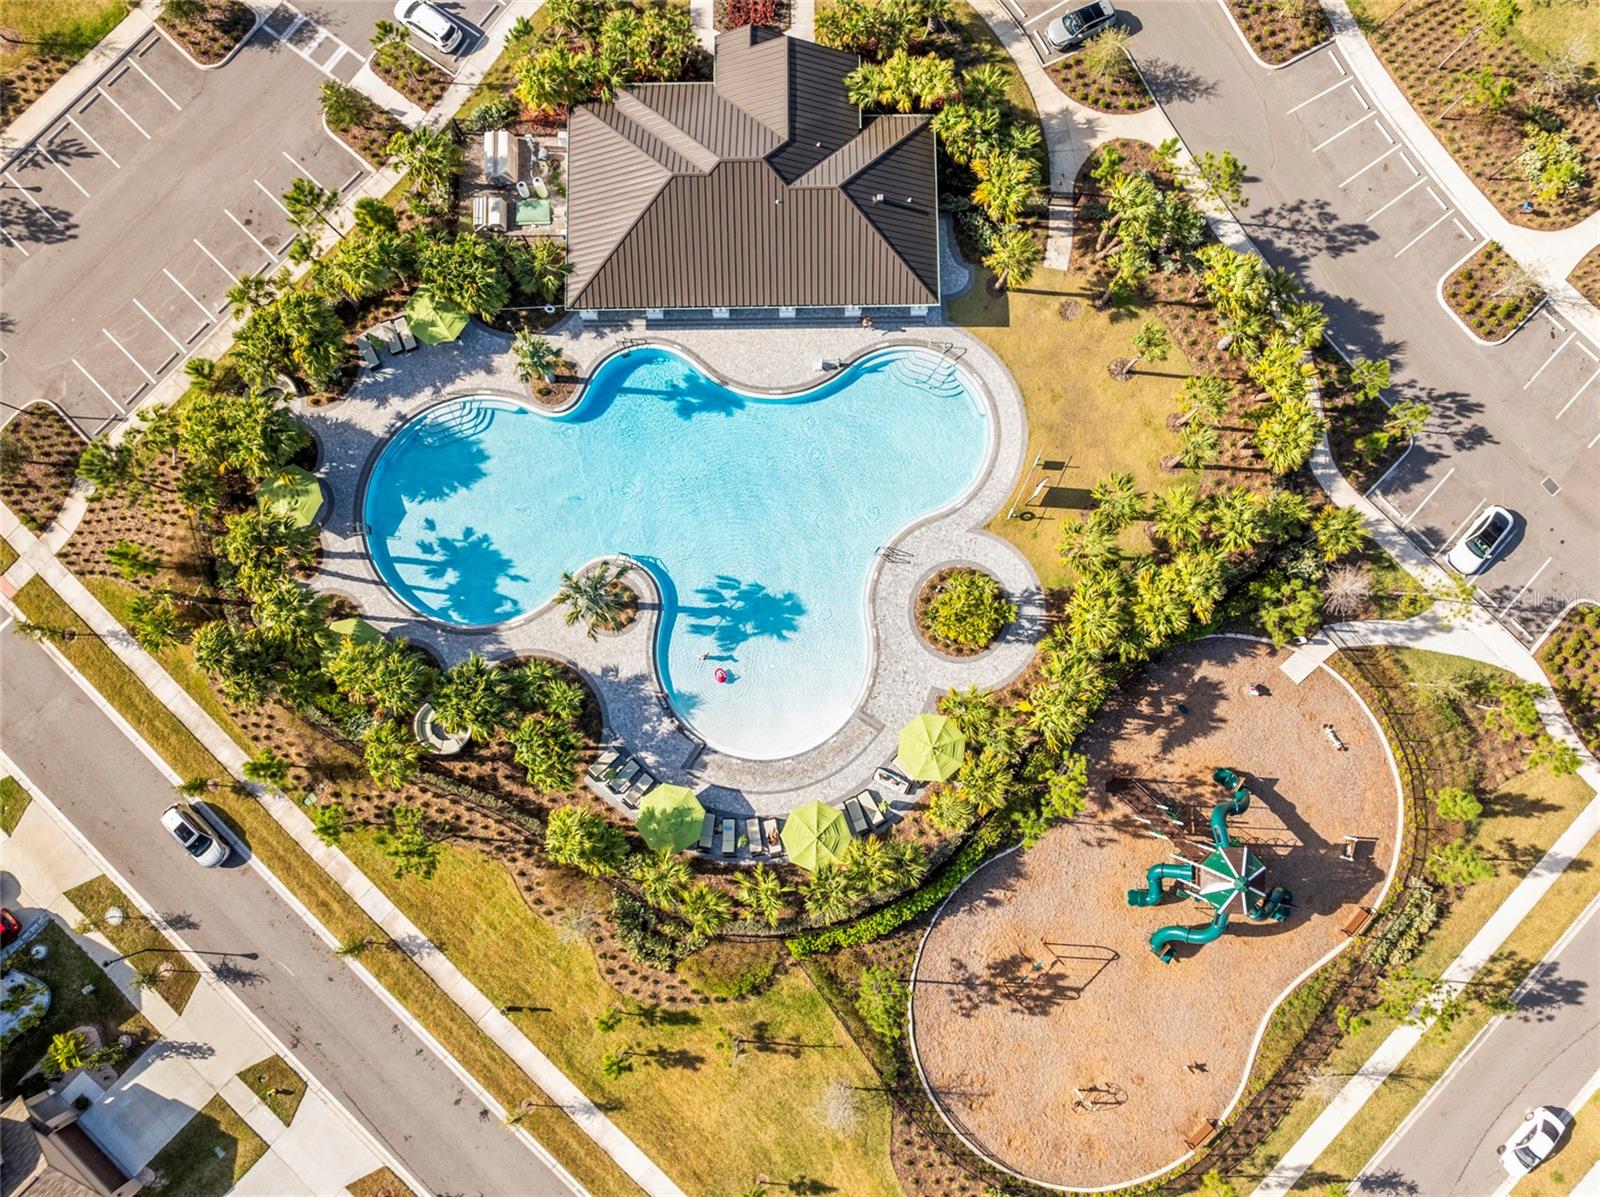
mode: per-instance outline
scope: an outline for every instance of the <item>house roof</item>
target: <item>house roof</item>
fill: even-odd
[[[569,120],[568,307],[584,309],[878,305],[922,305],[938,303],[938,248],[934,139],[927,115],[863,117],[846,95],[845,80],[858,58],[771,30],[746,27],[717,37],[715,83],[644,84],[620,92],[615,102],[579,105]]]

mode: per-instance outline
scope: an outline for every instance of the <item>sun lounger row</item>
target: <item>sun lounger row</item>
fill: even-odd
[[[603,750],[586,772],[590,780],[604,787],[630,809],[637,809],[640,799],[655,786],[656,780],[639,759],[625,756],[617,749]]]
[[[418,342],[405,316],[397,316],[392,320],[378,324],[356,339],[364,367],[375,368],[380,364],[377,349],[382,348],[394,356],[417,348]]]
[[[776,859],[784,854],[780,837],[782,820],[774,818],[745,817],[741,819],[709,811],[704,817],[698,847],[704,853],[729,858],[737,856],[740,848],[747,848],[752,857]]]

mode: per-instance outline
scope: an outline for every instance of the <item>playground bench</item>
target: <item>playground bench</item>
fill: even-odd
[[[1217,1132],[1217,1124],[1212,1120],[1205,1120],[1196,1126],[1185,1139],[1186,1145],[1192,1150],[1197,1150],[1206,1144]]]
[[[1371,911],[1364,907],[1357,907],[1346,922],[1342,926],[1341,930],[1346,934],[1353,937],[1359,935],[1369,923],[1372,917]]]

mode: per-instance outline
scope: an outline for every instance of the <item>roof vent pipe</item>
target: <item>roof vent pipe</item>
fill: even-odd
[[[875,193],[872,198],[872,202],[876,204],[884,202],[885,197],[883,193]]]

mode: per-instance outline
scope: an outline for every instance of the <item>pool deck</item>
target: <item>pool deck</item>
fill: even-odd
[[[763,762],[730,756],[703,746],[662,701],[654,664],[657,604],[650,576],[640,568],[631,576],[644,593],[640,618],[622,633],[590,639],[582,628],[566,626],[564,609],[549,603],[518,619],[489,629],[459,630],[423,617],[400,602],[380,579],[364,547],[356,513],[367,470],[388,437],[413,415],[445,399],[470,394],[529,395],[514,375],[508,337],[474,322],[455,344],[419,348],[363,374],[344,401],[297,412],[320,444],[318,470],[332,498],[321,536],[322,562],[314,587],[352,600],[366,619],[390,635],[426,646],[448,665],[477,652],[491,661],[530,653],[565,660],[581,672],[599,696],[607,741],[646,761],[657,780],[692,786],[710,807],[729,814],[781,815],[813,798],[836,804],[865,788],[875,768],[894,758],[899,728],[950,686],[1001,686],[1027,667],[1044,627],[1044,599],[1038,579],[1022,555],[982,527],[1007,501],[1025,462],[1026,428],[1022,398],[1004,365],[963,329],[917,322],[900,328],[834,323],[723,321],[584,324],[573,316],[546,334],[587,378],[602,358],[633,343],[663,344],[685,352],[722,380],[753,391],[801,390],[827,377],[817,365],[897,344],[948,352],[987,395],[996,427],[990,457],[979,482],[959,507],[914,523],[878,558],[871,583],[873,666],[864,697],[850,719],[824,743],[796,756]],[[998,577],[1020,614],[990,651],[959,661],[929,649],[914,626],[916,593],[932,574],[951,564],[976,565]]]

